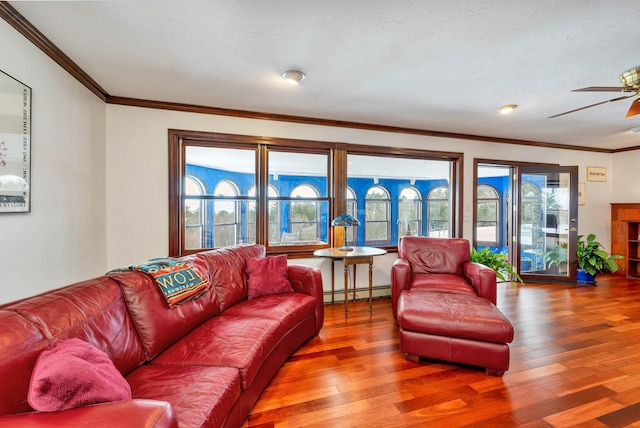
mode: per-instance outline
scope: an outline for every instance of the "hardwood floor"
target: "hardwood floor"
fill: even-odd
[[[407,362],[398,350],[397,327],[393,319],[389,299],[376,299],[371,319],[366,300],[350,304],[349,319],[345,321],[343,306],[339,304],[325,306],[325,324],[319,336],[308,342],[287,361],[261,396],[244,426],[249,427],[566,427],[640,427],[640,281],[629,281],[620,276],[599,275],[598,286],[529,284],[521,288],[499,283],[498,306],[514,325],[516,337],[511,345],[511,365],[504,377],[487,377],[482,369],[421,359],[419,363]]]

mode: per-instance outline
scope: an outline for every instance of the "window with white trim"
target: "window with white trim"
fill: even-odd
[[[417,236],[421,235],[422,227],[421,221],[422,205],[422,199],[419,191],[413,186],[402,188],[398,200],[398,218],[397,222],[398,226],[398,236]]]
[[[479,246],[498,246],[500,239],[499,228],[500,200],[500,196],[497,190],[492,186],[480,183],[477,187],[477,241]]]
[[[391,244],[391,209],[391,201],[389,193],[385,188],[379,185],[375,185],[368,190],[365,197],[365,245],[370,245]]]
[[[213,241],[214,247],[219,248],[238,244],[240,235],[238,226],[240,221],[239,214],[239,201],[237,198],[239,191],[237,185],[230,180],[222,180],[216,186],[213,193],[215,197],[212,199],[213,221]]]
[[[450,222],[450,211],[449,188],[446,186],[436,186],[428,193],[427,200],[427,236],[434,237],[450,237],[450,232],[449,228]]]
[[[200,198],[194,199],[189,198],[189,196],[200,196],[204,194],[204,185],[196,178],[188,175],[185,179],[185,204],[185,247],[189,249],[196,249],[203,248],[204,237],[205,209],[204,201]]]

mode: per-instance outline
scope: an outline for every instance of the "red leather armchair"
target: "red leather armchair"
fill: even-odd
[[[400,350],[408,360],[418,361],[420,357],[484,367],[488,374],[501,376],[509,367],[509,344],[513,339],[513,326],[496,306],[496,273],[484,265],[470,262],[470,246],[468,240],[451,238],[402,237],[398,246],[399,257],[393,265],[391,278],[393,312],[399,327]]]
[[[398,248],[398,258],[392,267],[391,281],[393,314],[397,319],[397,308],[398,300],[402,290],[417,289],[452,293],[476,295],[485,298],[495,305],[496,301],[496,276],[493,270],[483,265],[470,261],[470,244],[468,240],[459,238],[408,237],[400,237]]]

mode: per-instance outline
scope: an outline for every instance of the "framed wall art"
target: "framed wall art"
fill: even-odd
[[[0,213],[23,212],[30,212],[30,181],[31,172],[30,163],[31,129],[31,88],[3,72],[0,70]]]
[[[587,181],[607,182],[607,169],[604,167],[587,166]]]

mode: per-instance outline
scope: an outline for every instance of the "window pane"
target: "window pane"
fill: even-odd
[[[255,242],[255,188],[256,180],[255,173],[256,153],[254,149],[240,149],[194,146],[185,146],[185,169],[189,180],[185,180],[185,249],[220,248],[244,242]],[[199,215],[200,225],[196,228],[195,220]],[[250,189],[254,189],[254,195],[249,195]],[[246,217],[241,214],[247,212]]]
[[[268,214],[269,218],[268,222],[268,236],[270,241],[275,241],[279,235],[280,228],[280,204],[278,200],[269,202]],[[249,221],[248,230],[249,243],[253,243],[257,242],[256,237],[257,211],[257,203],[253,201],[247,202],[247,216]],[[273,186],[269,185],[268,188],[268,196],[274,198],[278,196],[277,191]],[[256,191],[254,186],[248,191],[248,195],[252,197],[256,197]]]
[[[477,241],[486,245],[499,246],[499,232],[498,225],[500,201],[498,192],[490,185],[482,184],[477,186],[477,228],[476,226]]]
[[[391,242],[390,233],[390,197],[388,192],[382,186],[374,186],[367,191],[365,198],[365,244],[386,244]]]
[[[427,234],[429,227],[426,220],[427,212],[425,205],[426,196],[433,188],[439,188],[434,195],[442,198],[446,205],[446,214],[442,220],[435,219],[433,225],[440,230],[439,234],[448,235],[451,228],[448,208],[449,200],[448,186],[451,181],[452,162],[448,160],[439,160],[423,158],[391,156],[378,156],[347,154],[347,185],[354,191],[356,200],[367,197],[366,202],[360,204],[359,220],[369,231],[360,234],[358,245],[370,244],[369,240],[385,239],[388,245],[396,245],[398,237],[408,234],[419,236]],[[377,198],[386,198],[389,211],[385,210],[383,204],[374,205],[373,200]],[[367,196],[368,190],[375,186],[385,189],[386,197],[380,191]],[[386,220],[387,224],[375,226],[372,222]],[[387,235],[384,239],[383,231],[386,227]]]
[[[328,181],[327,176],[329,158],[328,154],[296,153],[268,150],[268,166],[269,186],[274,189],[274,194],[269,194],[269,209],[270,223],[279,210],[282,219],[279,225],[269,223],[269,245],[275,246],[290,245],[312,245],[328,242],[328,234],[329,202],[327,186]]]
[[[422,205],[419,192],[414,187],[405,187],[400,193],[400,197],[398,203],[398,236],[407,236],[411,235],[415,236],[420,233],[421,225],[420,225]]]
[[[295,187],[300,184],[308,184],[313,186],[316,191],[316,197],[326,198],[328,194],[327,187],[328,155],[322,154],[294,153],[287,152],[269,151],[268,158],[269,184],[280,190],[281,195],[285,196]]]
[[[204,212],[204,205],[202,200],[198,198],[196,199],[185,199],[184,211],[185,213],[185,247],[188,249],[198,249],[203,248],[203,234]],[[185,179],[185,193],[188,195],[202,195],[203,191],[203,186],[198,180],[188,175]]]
[[[445,186],[434,187],[429,193],[427,205],[428,214],[427,212],[428,219],[427,223],[428,231],[428,236],[435,237],[450,237],[450,211],[449,188]]]

